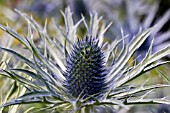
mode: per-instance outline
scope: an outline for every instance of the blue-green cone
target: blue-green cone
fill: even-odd
[[[106,85],[105,81],[106,73],[106,68],[104,60],[104,54],[101,49],[102,48],[98,46],[98,39],[90,37],[91,38],[87,37],[81,40],[78,40],[77,44],[75,44],[73,45],[73,49],[71,53],[66,59],[66,67],[67,69],[65,73],[66,80],[65,82],[65,86],[68,90],[68,93],[77,98],[79,96],[84,98],[93,95],[98,95],[98,96],[102,94],[101,92],[103,91]]]

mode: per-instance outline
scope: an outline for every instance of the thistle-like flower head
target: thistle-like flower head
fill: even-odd
[[[142,75],[150,70],[166,63],[168,61],[162,62],[158,60],[170,53],[170,46],[167,47],[151,55],[152,47],[151,45],[144,59],[138,63],[130,62],[134,65],[129,65],[129,62],[134,53],[138,49],[151,33],[152,28],[143,31],[139,34],[130,42],[126,44],[126,37],[122,33],[122,39],[107,43],[105,43],[104,36],[105,33],[111,24],[105,26],[104,22],[99,21],[103,18],[98,18],[97,13],[93,14],[90,14],[90,23],[88,27],[84,17],[75,24],[72,18],[72,14],[69,8],[63,14],[65,22],[65,29],[61,27],[53,20],[56,34],[52,39],[48,34],[46,28],[46,23],[43,29],[33,18],[24,13],[16,11],[28,21],[28,34],[26,38],[24,38],[7,26],[0,25],[0,28],[8,33],[18,40],[26,46],[27,57],[20,53],[11,49],[0,47],[0,50],[4,51],[14,56],[24,63],[27,66],[22,69],[18,68],[12,68],[7,64],[7,69],[1,69],[0,73],[13,79],[22,84],[27,90],[27,92],[15,99],[3,104],[2,107],[19,104],[39,103],[47,106],[39,109],[48,112],[58,112],[62,111],[67,112],[84,112],[88,113],[93,112],[100,112],[104,110],[114,112],[120,108],[129,108],[126,105],[159,103],[170,104],[169,100],[165,98],[144,98],[148,95],[155,89],[165,87],[169,87],[170,85],[164,84],[147,85],[143,84],[139,85],[130,84],[132,80]],[[87,31],[87,37],[78,40],[77,35],[77,31],[78,27],[81,22],[83,22]],[[34,35],[33,31],[37,32],[42,42],[37,45],[33,39]],[[123,45],[120,51],[118,45],[122,42]],[[165,75],[166,81],[170,81]],[[28,110],[35,110],[33,108]]]
[[[66,82],[65,87],[67,88],[69,93],[76,97],[77,97],[80,95],[85,96],[99,94],[104,90],[105,84],[106,68],[104,58],[104,54],[101,49],[102,48],[98,46],[98,39],[86,37],[86,38],[83,39],[78,41],[75,45],[74,43],[73,49],[71,53],[66,59],[66,74],[65,72]]]

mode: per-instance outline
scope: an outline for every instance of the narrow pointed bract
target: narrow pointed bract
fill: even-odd
[[[23,54],[11,49],[0,47],[0,51],[6,52],[27,66],[23,67],[12,68],[6,62],[7,68],[0,69],[0,74],[5,75],[19,83],[28,90],[23,95],[19,96],[13,100],[9,100],[9,102],[3,103],[0,108],[13,105],[18,105],[38,103],[43,105],[43,108],[32,108],[30,112],[42,111],[49,112],[59,112],[64,111],[64,113],[88,113],[108,110],[111,112],[116,112],[123,108],[128,109],[128,105],[143,104],[170,104],[170,100],[166,98],[158,98],[150,96],[151,93],[158,88],[170,87],[169,82],[170,81],[163,73],[163,77],[168,84],[157,84],[151,85],[130,83],[131,81],[142,75],[150,70],[169,62],[167,61],[160,61],[160,59],[166,56],[170,53],[170,45],[160,50],[153,54],[151,54],[152,44],[144,58],[141,62],[128,65],[135,52],[144,42],[151,33],[152,27],[141,32],[132,39],[130,43],[126,43],[126,36],[124,36],[122,28],[122,39],[111,43],[110,42],[103,44],[106,41],[104,35],[111,24],[107,26],[101,21],[102,18],[97,15],[91,13],[90,24],[87,24],[84,17],[76,23],[73,22],[71,9],[67,8],[65,12],[62,12],[65,23],[65,30],[54,22],[56,32],[57,36],[52,39],[48,34],[46,29],[41,26],[31,17],[24,13],[16,11],[27,20],[29,26],[27,31],[36,31],[43,43],[38,44],[34,43],[33,38],[35,36],[33,32],[29,32],[26,39],[7,26],[0,25],[0,28],[5,31],[23,44],[29,57],[25,57]],[[76,33],[82,21],[87,31],[87,36],[78,40]],[[122,48],[117,47],[120,43],[124,44]],[[22,76],[26,76],[32,79],[28,79]],[[43,48],[45,52],[42,52]],[[148,98],[144,98],[148,96]]]

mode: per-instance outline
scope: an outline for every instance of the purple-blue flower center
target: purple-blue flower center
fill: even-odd
[[[101,47],[98,46],[98,40],[94,38],[88,37],[78,41],[77,43],[73,45],[73,49],[71,53],[66,59],[66,67],[67,69],[65,73],[66,80],[64,86],[68,89],[68,93],[72,95],[74,97],[88,97],[94,95],[98,95],[103,94],[100,92],[103,92],[106,85],[105,82],[106,72],[106,68],[104,60],[104,54],[101,48]]]

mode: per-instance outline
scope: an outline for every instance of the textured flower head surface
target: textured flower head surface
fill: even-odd
[[[78,44],[74,44],[73,49],[71,55],[66,58],[66,70],[67,68],[65,75],[66,79],[66,83],[65,87],[68,89],[68,93],[72,94],[74,97],[78,97],[79,95],[86,96],[86,95],[89,96],[97,94],[100,94],[104,89],[106,85],[105,84],[106,72],[106,68],[104,60],[104,54],[101,49],[102,48],[98,46],[98,40],[94,38],[90,37],[86,37],[86,38],[81,40],[76,43]]]
[[[26,38],[24,38],[18,34],[8,26],[0,25],[0,28],[20,41],[26,48],[30,56],[26,57],[22,54],[10,49],[0,47],[0,50],[4,51],[14,56],[28,66],[24,68],[12,68],[7,64],[7,69],[2,69],[1,73],[17,81],[27,89],[27,92],[21,96],[2,105],[2,107],[19,104],[26,104],[39,103],[47,106],[38,109],[40,110],[37,111],[56,112],[90,112],[115,112],[123,108],[129,109],[127,105],[144,104],[157,104],[161,103],[166,104],[170,104],[169,100],[165,98],[146,98],[153,90],[158,88],[169,87],[167,84],[161,84],[147,85],[143,84],[139,85],[130,84],[130,81],[152,69],[164,64],[169,61],[160,61],[160,59],[170,53],[170,45],[160,50],[153,54],[151,54],[152,48],[152,44],[150,47],[144,59],[139,64],[129,65],[129,59],[133,56],[134,52],[138,49],[151,33],[152,28],[145,30],[136,36],[130,43],[126,43],[126,37],[124,36],[122,30],[122,39],[114,41],[110,43],[104,41],[104,34],[111,25],[111,22],[107,27],[97,14],[90,14],[90,23],[88,27],[84,17],[76,23],[73,22],[72,13],[68,7],[65,12],[62,12],[65,23],[65,28],[60,26],[53,20],[56,31],[56,35],[53,37],[49,36],[46,29],[47,25],[43,28],[30,16],[17,10],[18,13],[28,21],[28,34]],[[76,34],[80,24],[82,22],[87,30],[86,37],[78,39]],[[42,42],[37,45],[33,40],[35,32],[37,32]],[[124,43],[121,51],[117,50],[119,43]],[[37,108],[33,107],[27,110],[31,112],[37,110]],[[22,76],[24,75],[32,78],[33,79],[28,79]]]

